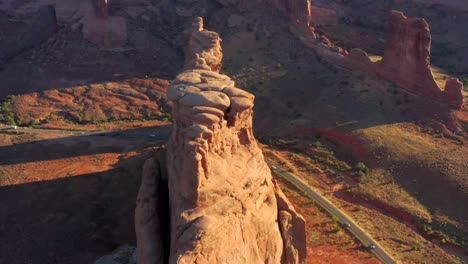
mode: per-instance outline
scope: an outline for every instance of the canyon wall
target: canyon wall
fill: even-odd
[[[196,46],[204,47],[200,53],[193,53],[194,49],[186,46],[187,58],[184,71],[177,76],[168,89],[167,96],[173,105],[173,116],[174,124],[164,161],[169,193],[170,221],[170,240],[168,262],[173,263],[304,263],[306,255],[305,226],[305,219],[297,213],[273,180],[270,170],[266,163],[253,135],[252,126],[254,95],[236,87],[234,82],[227,76],[217,72],[218,68],[208,64],[212,57],[220,51],[219,45],[213,45],[212,38],[201,38],[208,42]],[[157,210],[157,205],[148,198],[149,206],[142,206],[140,198],[136,213],[136,219],[147,219],[136,223],[139,263],[155,263],[156,259],[161,257],[161,249],[156,244],[161,240],[157,230],[161,229],[156,214],[152,214],[154,219],[144,217]],[[186,45],[200,40],[197,32],[212,36],[218,36],[213,32],[203,30],[202,18],[197,18],[186,36]],[[141,189],[150,194],[155,192],[156,185],[147,180],[143,180]],[[151,161],[144,167],[154,167]],[[144,184],[149,184],[149,188],[145,188]]]

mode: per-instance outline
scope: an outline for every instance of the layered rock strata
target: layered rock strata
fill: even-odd
[[[257,144],[252,131],[254,95],[236,87],[234,82],[228,76],[218,73],[209,66],[204,55],[210,52],[198,54],[187,62],[185,71],[177,76],[167,91],[167,97],[173,104],[173,113],[174,125],[167,149],[165,165],[167,173],[170,207],[170,240],[169,263],[305,263],[305,222],[303,217],[298,214],[278,187],[273,183],[271,173]],[[156,244],[158,240],[153,224],[158,226],[158,219],[151,220],[136,221],[138,247],[144,250],[138,252],[139,263],[158,263],[150,259],[160,257],[154,251],[161,251]],[[150,207],[142,210],[143,206],[139,206],[136,212],[136,219],[143,219],[156,210],[155,202],[148,199]],[[155,185],[144,179],[141,185],[149,184],[151,190],[155,190]],[[145,167],[152,166],[150,161]],[[145,232],[149,232],[149,236],[144,236]]]

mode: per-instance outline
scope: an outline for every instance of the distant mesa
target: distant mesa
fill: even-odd
[[[167,149],[156,159],[151,159],[145,164],[135,217],[139,263],[158,263],[161,259],[173,263],[304,263],[306,255],[305,220],[295,210],[273,180],[271,173],[253,135],[252,126],[254,95],[236,87],[233,80],[218,72],[222,56],[220,45],[221,40],[217,34],[203,29],[203,19],[197,17],[185,36],[185,49],[187,57],[185,70],[174,79],[167,92],[168,99],[172,102],[174,123]],[[170,241],[164,241],[161,231],[168,229],[160,218],[170,213]],[[163,200],[160,189],[168,188],[169,212],[164,212],[159,202]]]

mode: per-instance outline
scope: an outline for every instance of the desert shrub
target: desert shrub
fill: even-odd
[[[338,217],[333,215],[332,218],[332,220],[336,223],[340,223],[340,221]]]
[[[355,171],[357,175],[362,176],[366,175],[368,174],[370,170],[369,169],[363,162],[359,162],[354,168],[354,172]]]
[[[1,104],[0,105],[0,122],[2,122],[11,125],[16,125],[18,122],[11,103],[14,98],[14,96],[10,96]]]
[[[314,146],[318,148],[323,148],[323,144],[319,141],[317,141],[313,143]]]
[[[36,118],[32,120],[31,123],[32,126],[39,125],[40,124],[40,120],[37,118]]]
[[[336,227],[335,225],[334,232],[338,233],[338,232],[342,231],[342,227],[338,225]]]

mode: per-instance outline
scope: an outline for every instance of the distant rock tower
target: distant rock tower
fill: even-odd
[[[358,67],[366,71],[371,71],[375,72],[382,77],[396,84],[402,88],[416,95],[448,104],[452,107],[460,109],[463,105],[463,84],[457,79],[448,79],[444,87],[439,87],[435,80],[432,72],[430,60],[431,50],[431,35],[429,25],[424,19],[416,18],[407,18],[402,12],[396,11],[391,11],[390,30],[388,34],[384,55],[381,61],[373,63],[365,52],[359,49],[352,49],[350,55],[346,57],[349,67]]]
[[[108,13],[110,2],[112,0],[92,0],[95,8],[96,17],[100,19],[106,19],[109,17],[109,13]]]

